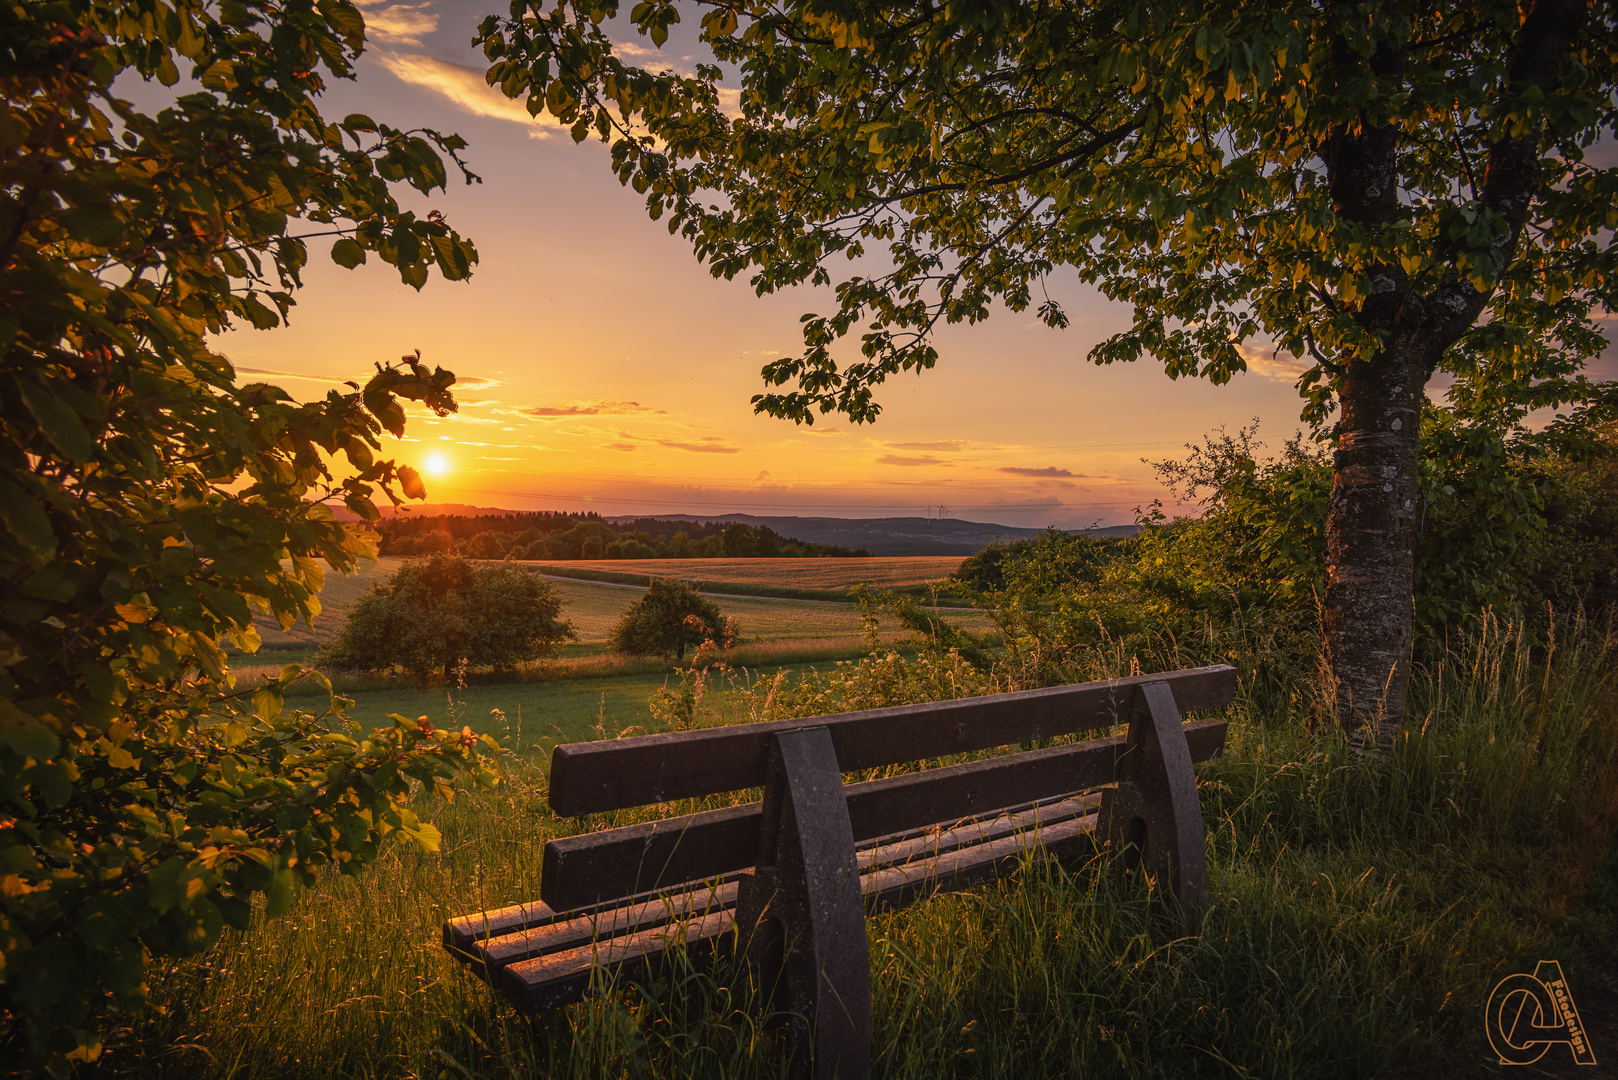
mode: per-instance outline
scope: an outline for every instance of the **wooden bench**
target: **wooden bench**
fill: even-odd
[[[698,958],[740,951],[751,965],[764,1012],[791,1023],[795,1068],[822,1077],[860,1077],[868,1072],[871,998],[864,915],[1005,876],[1030,853],[1059,858],[1086,855],[1100,843],[1118,845],[1121,866],[1145,864],[1188,911],[1198,903],[1205,864],[1205,839],[1192,766],[1222,750],[1226,725],[1222,720],[1181,721],[1182,712],[1225,706],[1234,699],[1235,670],[1222,666],[864,712],[556,746],[548,798],[558,815],[580,815],[762,787],[761,801],[553,840],[544,848],[539,901],[451,919],[444,925],[444,946],[527,1014],[579,1001],[612,972],[627,980],[645,979],[672,947]],[[845,784],[842,775],[1097,730],[1126,722],[1128,733]]]

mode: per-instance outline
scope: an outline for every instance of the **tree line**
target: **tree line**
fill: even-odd
[[[621,524],[611,523],[594,514],[526,514],[393,518],[380,526],[379,552],[384,556],[453,555],[475,559],[566,560],[696,558],[869,557],[869,550],[782,537],[767,526],[750,526],[742,522],[689,522],[644,518]]]

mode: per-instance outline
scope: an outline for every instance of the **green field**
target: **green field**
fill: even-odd
[[[548,750],[555,742],[594,738],[597,727],[611,735],[648,722],[647,700],[673,676],[669,664],[657,658],[629,658],[610,653],[607,643],[612,627],[643,591],[640,587],[561,579],[549,581],[562,599],[562,617],[572,624],[579,639],[563,647],[559,656],[509,673],[472,673],[463,688],[452,688],[375,675],[339,674],[333,678],[335,689],[355,702],[349,715],[366,724],[380,723],[390,713],[431,716],[437,726],[471,726],[476,732],[511,737],[513,748]],[[859,609],[853,604],[784,599],[716,597],[721,612],[739,621],[739,644],[724,656],[726,664],[739,670],[771,673],[801,664],[825,664],[862,655],[867,646]],[[317,649],[339,632],[349,606],[406,560],[392,557],[366,564],[353,576],[330,575],[320,597],[323,608],[312,629],[301,625],[286,633],[261,630],[266,643],[259,655],[233,665],[240,685],[251,685],[293,663],[309,666]],[[310,680],[293,687],[294,705],[316,709],[325,693]],[[976,632],[991,625],[982,613],[961,611],[947,617]],[[895,620],[879,617],[880,640],[892,644],[902,635]],[[863,561],[859,560],[706,560],[711,564]]]
[[[861,583],[884,588],[903,588],[938,583],[951,576],[963,560],[960,556],[917,556],[909,557],[590,560],[535,562],[527,565],[543,567],[548,574],[576,570],[668,577],[689,580],[827,590],[845,590]]]
[[[717,596],[716,602],[723,613],[736,619],[741,627],[739,663],[753,664],[859,654],[865,641],[859,609],[854,604],[782,598]],[[390,557],[363,564],[355,575],[330,575],[320,595],[322,610],[311,627],[300,624],[285,633],[258,623],[264,646],[255,663],[238,663],[235,668],[240,678],[254,678],[278,671],[287,663],[307,663],[317,649],[334,638],[343,625],[348,608],[376,584],[392,574],[406,559]],[[602,655],[613,627],[642,591],[642,587],[580,580],[549,579],[562,600],[562,617],[573,626],[578,642],[563,647],[564,660],[587,660]],[[677,563],[695,562],[730,568],[743,588],[768,579],[764,569],[745,574],[746,564],[860,562],[896,563],[905,560],[666,560]],[[976,632],[990,628],[986,617],[975,611],[962,610],[949,612],[948,619]],[[884,639],[891,640],[897,635],[897,624],[883,619]],[[901,580],[899,570],[890,568],[889,581]],[[588,663],[574,674],[595,674]],[[624,562],[611,565],[642,566],[652,562]],[[549,564],[521,563],[513,565],[549,568]],[[349,683],[349,689],[361,689],[365,683]],[[924,559],[930,563],[959,561]]]
[[[943,587],[963,560],[960,556],[919,556],[913,557],[593,560],[529,562],[549,575],[644,585],[650,577],[668,577],[689,581],[705,592],[833,600],[846,600],[849,590],[861,584],[924,596]]]

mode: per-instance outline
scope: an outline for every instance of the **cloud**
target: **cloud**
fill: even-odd
[[[380,51],[376,54],[390,72],[407,82],[429,89],[475,115],[521,123],[529,127],[530,137],[541,138],[563,129],[562,125],[546,113],[531,117],[524,102],[508,98],[502,92],[486,83],[481,69],[459,65],[421,54]]]
[[[1063,477],[1070,478],[1078,475],[1068,470],[1050,466],[1040,468],[1028,467],[1001,467],[998,471],[1009,474],[1030,477]]]
[[[639,413],[666,415],[666,411],[645,406],[635,401],[603,401],[589,403],[548,407],[544,406],[518,410],[523,415],[540,419],[554,419],[602,415],[625,415]]]
[[[1265,349],[1245,342],[1237,345],[1237,350],[1245,362],[1249,371],[1262,377],[1279,381],[1294,382],[1313,365],[1290,354],[1284,354],[1274,348]]]
[[[432,6],[431,1],[415,4],[388,4],[383,0],[356,0],[358,6],[363,10],[368,40],[376,42],[420,46],[422,35],[433,33],[437,29],[439,16],[429,10]]]
[[[625,442],[617,442],[605,445],[605,449],[623,452],[633,452],[638,449],[634,444]]]
[[[1065,505],[1062,500],[1053,496],[1011,501],[1003,500],[982,504],[977,508],[993,510],[1046,510],[1059,508]]]
[[[968,444],[962,440],[946,440],[934,442],[914,442],[888,443],[882,444],[891,449],[917,451],[930,451],[953,452],[965,449]]]
[[[250,375],[265,376],[280,379],[287,379],[327,383],[340,383],[348,380],[332,375],[305,374],[268,369],[233,365],[235,372],[239,375]]]
[[[917,466],[946,465],[951,464],[941,459],[928,455],[911,457],[889,454],[877,459],[877,463],[895,466]]]
[[[721,439],[717,437],[710,437],[698,442],[686,442],[663,438],[653,438],[657,445],[667,448],[697,453],[733,454],[740,452],[740,448],[727,444]]]
[[[769,477],[771,474],[769,470],[762,470],[755,476],[755,481],[761,481]]]

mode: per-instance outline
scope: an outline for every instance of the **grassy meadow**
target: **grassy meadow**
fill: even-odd
[[[783,1038],[751,1020],[745,969],[672,964],[650,984],[613,986],[595,999],[526,1021],[442,951],[438,929],[446,917],[534,898],[547,839],[723,803],[725,798],[573,819],[555,817],[546,800],[549,749],[558,742],[835,712],[1225,661],[1241,673],[1225,755],[1198,769],[1209,856],[1206,909],[1192,925],[1170,912],[1145,884],[1118,879],[1103,856],[1077,866],[1030,862],[1010,879],[867,920],[875,1009],[875,1077],[1494,1077],[1479,1017],[1493,984],[1544,959],[1561,960],[1579,1002],[1617,1006],[1618,906],[1618,633],[1575,617],[1527,622],[1477,616],[1417,666],[1407,731],[1386,760],[1357,758],[1322,712],[1307,621],[1241,607],[1158,626],[1137,607],[1026,610],[989,663],[971,664],[937,639],[896,648],[900,628],[884,613],[873,641],[854,605],[758,598],[719,601],[744,627],[728,667],[698,674],[607,653],[605,635],[638,589],[573,579],[553,582],[580,637],[562,656],[504,676],[474,672],[456,687],[347,675],[337,682],[362,725],[396,712],[490,735],[500,744],[501,784],[416,806],[443,834],[436,854],[394,843],[357,877],[331,873],[282,916],[154,973],[149,1011],[120,1019],[90,1077],[280,1078],[776,1077],[785,1069]],[[341,578],[328,585],[328,635],[361,588]],[[255,660],[307,662],[313,644],[288,641]],[[956,626],[987,630],[987,614],[950,613]]]
[[[875,1002],[874,1075],[881,1077],[1492,1076],[1479,1017],[1492,984],[1545,958],[1563,961],[1575,993],[1592,1000],[1618,940],[1618,859],[1605,855],[1618,817],[1618,712],[1611,664],[1618,638],[1575,623],[1547,646],[1516,625],[1484,620],[1417,674],[1411,725],[1388,762],[1353,758],[1334,728],[1315,725],[1298,692],[1244,665],[1225,755],[1199,770],[1210,860],[1206,910],[1194,926],[1178,920],[1142,886],[1115,880],[1103,860],[1067,867],[1030,862],[1017,878],[867,920]],[[114,1031],[94,1075],[113,1077],[776,1077],[783,1067],[780,1038],[749,1021],[743,970],[672,967],[659,979],[525,1022],[440,950],[437,928],[446,916],[534,897],[546,839],[645,817],[645,810],[558,820],[545,802],[545,760],[524,707],[522,733],[492,688],[450,692],[450,710],[503,741],[504,783],[420,807],[444,834],[436,855],[393,844],[360,877],[331,876],[280,918],[155,973],[151,1010]],[[878,651],[860,661],[774,677],[705,676],[696,697],[698,724],[725,724],[1006,688],[948,654]],[[1097,651],[1090,676],[1189,666],[1257,646],[1261,628],[1239,626],[1162,644],[1157,652]],[[612,736],[627,717],[584,702],[559,735]],[[1595,884],[1608,901],[1579,905]]]
[[[922,594],[944,583],[964,559],[958,556],[897,556],[852,558],[671,559],[540,561],[523,564],[538,567],[548,575],[641,584],[649,577],[668,577],[694,582],[704,591],[773,595],[811,599],[844,599],[849,589],[862,584],[878,588]]]

